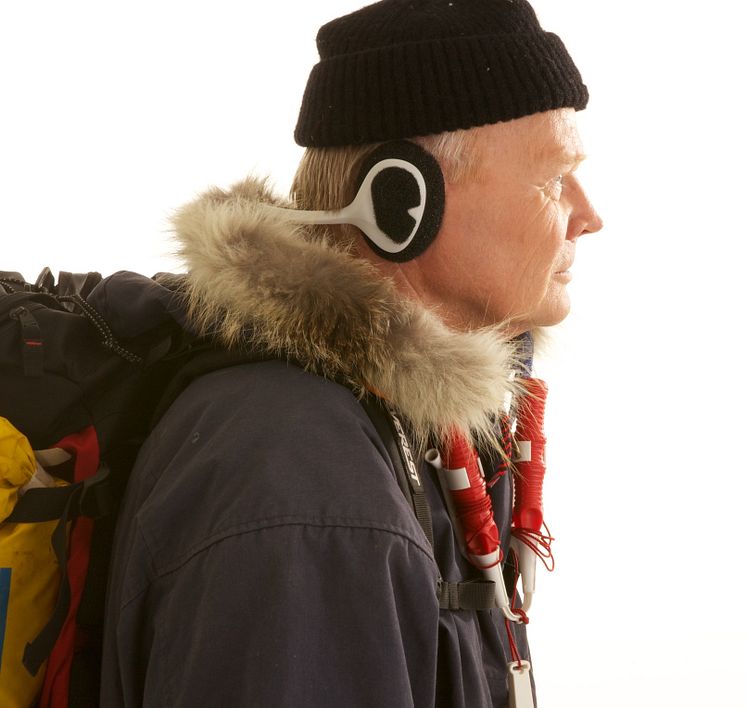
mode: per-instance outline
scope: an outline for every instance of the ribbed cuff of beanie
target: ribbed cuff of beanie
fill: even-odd
[[[507,121],[547,110],[569,107],[581,110],[588,104],[588,90],[559,36],[551,33],[541,32],[444,38],[398,44],[330,57],[319,62],[312,71],[307,85],[295,134],[298,145],[313,147],[353,145],[413,137]]]

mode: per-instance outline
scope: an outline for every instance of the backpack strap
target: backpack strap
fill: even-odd
[[[460,582],[453,582],[439,581],[438,588],[439,605],[440,609],[453,610],[487,610],[496,608],[495,582],[480,579]]]
[[[60,588],[54,610],[48,622],[38,635],[26,646],[22,663],[32,676],[36,675],[42,665],[48,658],[59,637],[68,615],[72,597],[70,581],[68,577],[68,552],[67,523],[80,516],[97,518],[110,512],[111,502],[109,491],[109,468],[102,464],[95,475],[75,483],[61,487],[36,488],[28,490],[19,500],[11,513],[6,519],[6,523],[32,523],[59,520],[52,534],[51,543],[60,568]]]
[[[195,348],[185,355],[185,363],[179,368],[174,373],[155,407],[147,430],[152,431],[162,417],[183,391],[195,380],[201,376],[218,370],[246,363],[262,361],[271,358],[260,353],[241,350],[227,350],[209,343],[195,344]]]
[[[402,424],[395,412],[379,397],[369,394],[360,402],[377,430],[393,464],[400,488],[410,504],[431,548],[434,548],[431,513],[422,483]]]
[[[23,494],[4,521],[8,523],[27,523],[46,522],[65,518],[70,521],[80,516],[84,516],[95,519],[110,513],[112,506],[109,483],[109,467],[102,463],[95,475],[84,480],[60,487],[41,487],[30,489]]]
[[[369,394],[360,401],[380,436],[392,462],[400,489],[411,506],[431,548],[434,549],[434,539],[431,512],[420,476],[402,423],[394,410],[379,397]],[[495,582],[480,579],[458,582],[449,582],[439,578],[437,585],[437,593],[440,610],[490,610],[496,607]]]

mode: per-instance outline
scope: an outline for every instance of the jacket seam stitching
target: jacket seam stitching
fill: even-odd
[[[370,522],[362,522],[354,523],[355,520],[342,517],[336,517],[321,519],[296,519],[285,517],[273,517],[262,521],[239,524],[215,533],[193,546],[177,559],[161,568],[156,566],[152,552],[140,528],[138,532],[143,540],[149,556],[153,576],[147,586],[139,590],[127,600],[121,603],[121,609],[125,609],[131,603],[144,594],[152,582],[177,571],[198,555],[223,540],[236,536],[248,534],[264,530],[295,526],[304,526],[316,528],[343,528],[376,531],[399,537],[419,551],[433,566],[438,574],[440,572],[432,553],[400,529]]]

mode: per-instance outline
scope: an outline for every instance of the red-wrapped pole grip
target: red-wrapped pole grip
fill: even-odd
[[[546,468],[545,461],[545,450],[546,438],[544,432],[544,415],[547,393],[546,383],[540,379],[528,378],[523,381],[528,393],[521,399],[515,436],[521,455],[517,463],[518,472],[515,476],[515,502],[513,516],[513,527],[541,532],[543,523],[543,485]]]
[[[462,435],[454,434],[442,452],[444,472],[452,477],[449,485],[452,502],[463,532],[466,549],[473,562],[483,569],[499,561],[499,556],[490,562],[485,559],[499,551],[499,533],[493,516],[491,500],[487,492],[484,477],[480,468],[477,454],[470,442]],[[453,476],[461,471],[462,482],[453,482]]]

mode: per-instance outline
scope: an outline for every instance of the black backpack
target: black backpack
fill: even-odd
[[[185,327],[178,277],[165,275],[154,279],[123,271],[104,280],[98,273],[79,274],[61,273],[58,284],[47,268],[33,285],[16,273],[0,272],[0,414],[27,437],[34,449],[61,448],[71,455],[69,463],[54,468],[54,475],[71,483],[64,487],[30,489],[20,499],[5,523],[28,523],[59,520],[51,541],[62,573],[58,599],[51,618],[39,636],[29,637],[22,663],[33,676],[48,662],[42,705],[96,705],[98,698],[101,638],[108,564],[118,504],[139,448],[153,425],[153,418],[177,372],[207,347]]]

